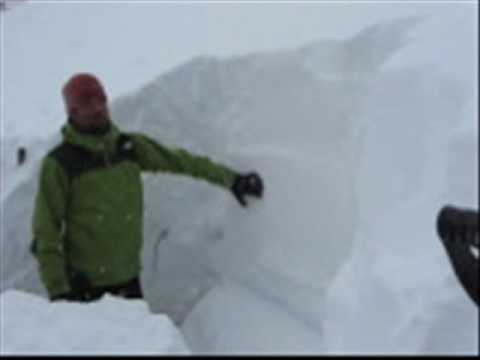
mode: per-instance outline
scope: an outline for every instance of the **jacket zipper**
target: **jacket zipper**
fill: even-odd
[[[108,167],[111,165],[110,160],[108,154],[107,148],[105,144],[103,144],[103,150],[104,150],[103,154],[105,166]]]
[[[111,164],[109,159],[108,154],[104,153],[104,160],[106,167],[109,167]]]

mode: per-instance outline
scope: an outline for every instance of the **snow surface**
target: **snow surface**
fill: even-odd
[[[463,2],[441,5],[420,3],[377,5],[286,4],[269,7],[265,4],[179,6],[174,4],[31,3],[3,14],[5,79],[2,178],[2,273],[0,292],[13,288],[45,296],[29,251],[30,223],[39,160],[58,140],[58,130],[64,118],[59,89],[71,73],[88,69],[103,78],[112,98],[112,115],[122,129],[146,132],[163,143],[182,146],[243,171],[257,169],[266,182],[265,198],[241,209],[230,194],[200,181],[163,174],[145,176],[146,211],[142,282],[150,311],[167,315],[181,330],[191,353],[414,354],[478,354],[478,312],[455,278],[434,229],[436,213],[445,202],[478,208],[478,93],[474,81],[477,77],[476,2]],[[15,145],[26,142],[32,155],[25,167],[15,167]],[[2,319],[2,333],[21,333],[22,328],[5,326]],[[236,21],[250,20],[240,33]],[[184,30],[172,36],[172,24]],[[41,63],[44,71],[38,71],[35,62]],[[26,96],[33,106],[23,105]]]
[[[102,355],[153,355],[164,354],[187,355],[189,352],[179,331],[165,315],[152,315],[143,301],[129,301],[105,295],[100,301],[84,304],[61,301],[49,304],[47,300],[38,296],[12,290],[8,290],[0,294],[2,323],[2,338],[0,350],[1,355]]]

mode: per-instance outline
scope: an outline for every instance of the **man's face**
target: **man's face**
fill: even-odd
[[[95,93],[93,94],[87,94],[77,97],[71,106],[70,112],[70,116],[73,122],[79,129],[94,133],[97,132],[101,132],[109,126],[110,120],[106,96],[102,93]]]

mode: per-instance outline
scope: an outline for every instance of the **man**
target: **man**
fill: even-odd
[[[473,302],[479,305],[480,290],[479,283],[480,281],[478,252],[479,248],[478,212],[470,209],[463,209],[451,206],[444,206],[437,216],[437,232],[444,246],[453,269],[457,278]],[[476,249],[477,255],[474,255],[472,249]]]
[[[46,155],[42,163],[33,219],[33,235],[32,251],[38,260],[41,277],[51,300],[89,301],[100,298],[103,294],[108,293],[128,298],[142,298],[140,281],[143,216],[143,188],[140,175],[142,171],[169,172],[199,178],[231,191],[242,206],[246,206],[245,195],[261,197],[263,192],[262,179],[255,173],[239,174],[227,167],[213,162],[208,158],[194,155],[182,149],[169,148],[144,135],[136,133],[122,133],[112,122],[109,115],[106,92],[98,79],[89,74],[76,74],[63,87],[63,96],[68,116],[68,123],[62,128],[63,142]]]

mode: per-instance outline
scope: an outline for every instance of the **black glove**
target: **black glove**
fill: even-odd
[[[462,209],[451,206],[445,206],[440,211],[437,218],[437,233],[443,242],[454,242],[458,241],[463,243],[466,245],[479,246],[478,221],[478,212],[467,209]]]
[[[262,180],[258,174],[254,172],[243,175],[237,175],[233,183],[231,190],[235,197],[243,207],[248,205],[244,199],[245,195],[251,195],[259,198],[262,197],[263,191],[263,184]]]

